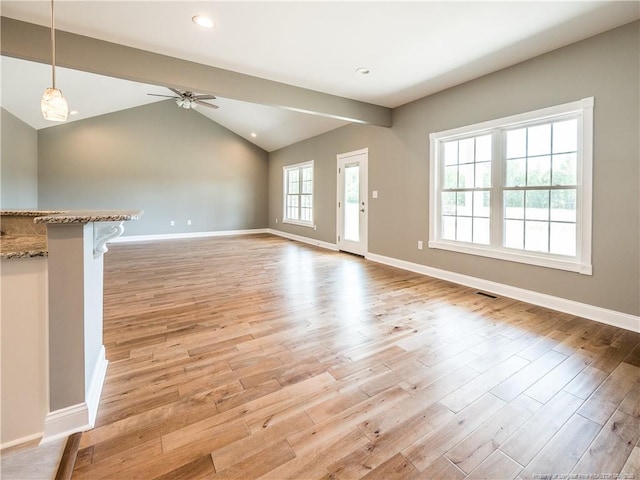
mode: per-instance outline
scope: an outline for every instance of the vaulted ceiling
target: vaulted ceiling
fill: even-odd
[[[232,89],[212,86],[207,91],[218,95],[219,110],[197,110],[266,150],[271,151],[340,126],[354,119],[325,109],[297,108],[267,92],[275,85],[291,86],[291,96],[320,92],[333,102],[339,96],[357,106],[369,104],[392,108],[640,18],[640,3],[636,1],[461,2],[445,1],[417,2],[380,1],[332,2],[252,2],[132,1],[56,0],[56,29],[244,75],[240,79],[251,79],[244,92],[241,80]],[[75,69],[60,68],[57,83],[78,113],[72,121],[159,100],[146,93],[166,93],[166,81],[148,76],[144,84]],[[50,69],[44,64],[4,56],[2,60],[2,106],[35,128],[47,128],[38,111],[40,94],[50,84]],[[50,3],[46,1],[1,1],[1,16],[50,27]],[[217,24],[208,31],[191,23],[194,15],[208,15]],[[265,95],[255,95],[256,85],[264,87]],[[366,76],[356,72],[360,67],[370,70]],[[252,83],[255,77],[272,83]]]

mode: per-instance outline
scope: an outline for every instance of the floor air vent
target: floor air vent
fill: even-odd
[[[478,295],[479,295],[493,299],[497,299],[498,297],[494,295],[484,292],[479,291],[475,293]]]

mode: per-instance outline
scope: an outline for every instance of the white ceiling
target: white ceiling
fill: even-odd
[[[394,107],[640,18],[640,1],[556,1],[456,2],[451,1],[411,2],[388,1],[322,2],[228,1],[224,2],[56,0],[56,28],[63,30],[310,89],[389,107]],[[202,113],[269,151],[343,125],[341,121],[227,99],[219,99],[220,110]],[[98,81],[95,75],[61,70],[57,83],[81,115],[97,115],[104,107],[91,103],[95,97],[86,91]],[[16,95],[38,100],[48,81],[46,67],[43,73],[3,62],[2,106],[14,95],[5,89],[5,70],[18,69]],[[50,25],[49,1],[1,1],[1,15],[43,25]],[[102,77],[121,104],[116,109],[148,102],[147,92],[156,92],[159,88]],[[209,14],[217,24],[211,31],[194,26],[190,18],[197,14]],[[42,84],[31,93],[32,76],[43,77]],[[354,72],[359,67],[366,67],[372,72],[365,77]],[[22,118],[24,107],[5,107]]]

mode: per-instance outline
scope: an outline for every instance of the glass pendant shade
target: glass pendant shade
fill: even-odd
[[[41,100],[41,111],[44,119],[52,121],[58,121],[62,122],[67,120],[69,112],[68,104],[61,91],[55,88],[47,88],[44,93]]]

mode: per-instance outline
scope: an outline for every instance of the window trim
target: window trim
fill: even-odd
[[[593,149],[593,117],[594,97],[589,97],[580,100],[524,113],[430,134],[430,167],[429,248],[439,249],[575,272],[588,275],[592,275],[592,189]],[[499,130],[511,129],[521,124],[529,124],[537,121],[542,123],[552,121],[556,118],[576,114],[578,119],[578,139],[577,184],[576,253],[575,257],[501,247],[501,243],[488,246],[442,239],[440,229],[442,213],[441,194],[444,170],[441,155],[441,146],[444,141],[465,137],[476,136]],[[497,169],[501,176],[505,161],[503,153],[502,136],[491,139],[494,143],[493,152],[499,152]],[[502,213],[496,220],[493,207],[491,213],[491,224],[492,238],[496,237],[495,229],[503,233],[503,217]],[[502,193],[504,186],[502,182],[498,185],[492,185],[492,196],[497,192]]]
[[[296,164],[283,166],[283,218],[282,222],[284,223],[313,228],[314,224],[315,208],[315,198],[314,189],[315,177],[314,160],[303,162]],[[311,166],[312,174],[311,198],[312,204],[310,221],[287,218],[287,201],[288,189],[287,178],[289,170],[290,171],[296,170],[301,171],[303,168]],[[301,202],[298,202],[298,210],[300,213]]]

